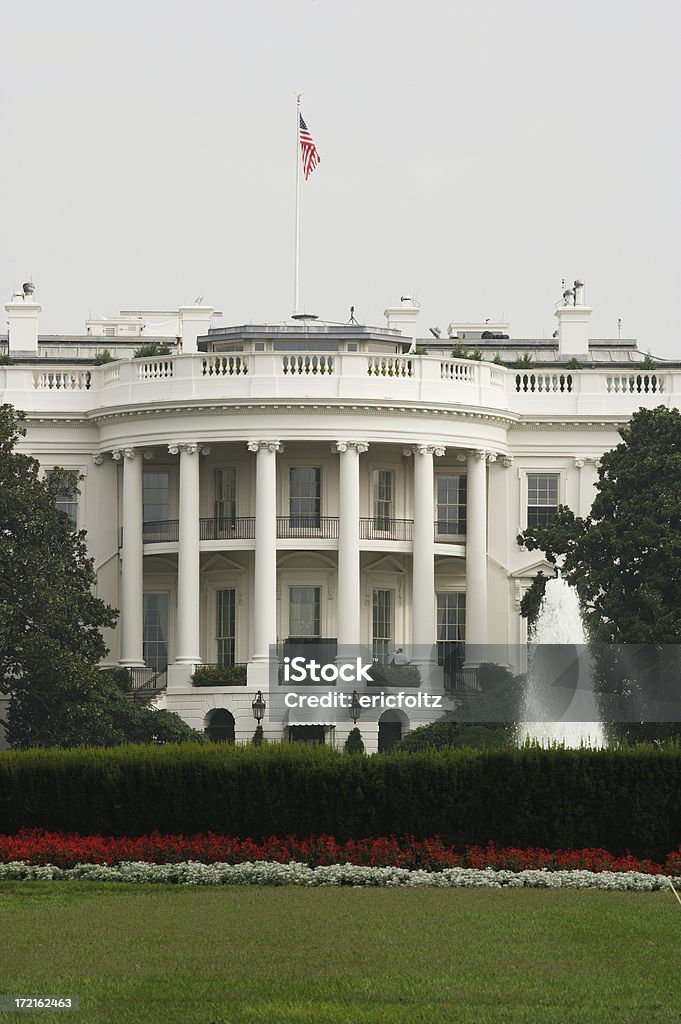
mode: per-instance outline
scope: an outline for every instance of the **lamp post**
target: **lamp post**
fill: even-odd
[[[361,707],[357,691],[353,690],[350,706],[350,715],[355,725],[361,714]]]
[[[265,714],[266,708],[266,703],[260,690],[259,690],[254,701],[252,703],[252,709],[254,717],[260,726]]]

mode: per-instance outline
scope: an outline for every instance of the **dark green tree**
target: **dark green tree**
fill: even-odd
[[[93,561],[86,552],[85,531],[74,531],[67,515],[56,506],[56,499],[73,477],[59,469],[41,481],[38,461],[16,450],[25,432],[22,415],[6,404],[0,408],[0,681],[0,689],[10,696],[6,725],[10,744],[17,747],[40,746],[108,745],[119,742],[166,741],[189,738],[192,731],[174,714],[133,706],[123,693],[127,679],[100,673],[96,667],[107,651],[100,629],[115,626],[118,613],[95,595],[96,578]]]
[[[597,645],[595,655],[602,695],[601,706],[606,720],[659,721],[680,697],[681,674],[675,647],[681,642],[681,413],[661,406],[651,410],[639,409],[621,431],[622,442],[603,456],[599,469],[596,493],[590,514],[583,519],[561,506],[551,524],[526,529],[517,540],[529,550],[542,549],[550,563],[561,561],[561,574],[578,591],[588,635]]]
[[[355,726],[350,731],[344,745],[344,752],[351,754],[363,754],[365,751],[365,746],[362,738],[360,729]]]

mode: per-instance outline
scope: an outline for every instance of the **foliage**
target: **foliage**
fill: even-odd
[[[50,865],[66,869],[85,864],[123,864],[133,862],[152,864],[178,864],[190,861],[205,864],[238,864],[247,862],[302,863],[312,868],[337,864],[373,867],[395,867],[433,872],[455,867],[516,871],[527,870],[660,873],[681,876],[681,847],[657,861],[637,858],[630,854],[616,856],[603,849],[551,850],[540,848],[497,847],[493,842],[457,848],[437,836],[419,840],[409,835],[366,838],[341,842],[330,835],[316,835],[303,838],[266,836],[259,844],[249,838],[201,833],[191,836],[153,832],[136,838],[49,832],[38,829],[22,829],[15,835],[0,835],[0,864],[19,862],[28,865]]]
[[[349,754],[364,754],[365,748],[360,729],[355,726],[349,733],[344,746],[345,752]]]
[[[469,358],[476,361],[481,361],[483,357],[482,351],[480,347],[476,346],[476,348],[469,354]]]
[[[2,354],[0,357],[0,365],[13,365],[13,360],[9,354]]]
[[[398,666],[392,664],[382,665],[375,662],[368,671],[372,681],[369,685],[385,687],[419,687],[422,681],[420,672],[417,666],[407,664]]]
[[[258,747],[263,745],[264,739],[264,733],[262,725],[259,722],[253,734],[252,745]]]
[[[451,717],[442,718],[428,725],[417,728],[408,734],[398,745],[398,749],[412,753],[432,749],[441,749],[450,747],[474,749],[504,747],[508,746],[510,741],[509,732],[506,726],[498,724],[460,722],[454,719],[455,712]]]
[[[191,677],[192,685],[201,687],[226,686],[245,686],[247,682],[247,666],[243,663],[229,666],[213,665],[202,665],[196,666]]]
[[[545,590],[549,577],[539,571],[534,578],[530,586],[521,599],[520,608],[521,615],[528,620],[528,626],[530,630],[533,628],[539,613]]]
[[[499,352],[496,352],[493,361],[494,364],[502,366],[506,366],[505,365],[504,361]]]
[[[89,689],[75,695],[66,687],[64,703],[58,706],[52,701],[49,714],[45,713],[42,705],[34,700],[31,694],[17,693],[11,703],[8,718],[10,737],[14,746],[24,748],[34,746],[82,747],[108,747],[126,743],[180,743],[188,741],[203,742],[203,735],[190,727],[175,713],[134,704],[126,693],[130,688],[130,678],[126,669],[119,669],[99,671],[92,669]]]
[[[403,751],[367,757],[349,757],[327,747],[290,744],[245,745],[187,743],[70,750],[11,751],[0,754],[0,821],[8,834],[25,827],[90,834],[139,836],[154,831],[191,835],[201,832],[249,836],[258,843],[266,836],[335,835],[339,842],[379,835],[411,835],[420,840],[435,836],[459,847],[487,844],[554,849],[600,848],[620,856],[630,849],[637,857],[662,858],[681,842],[681,748],[671,745],[599,750],[544,749],[532,747],[472,751],[452,748],[408,754]]]
[[[67,515],[56,507],[56,498],[72,475],[58,469],[43,480],[38,479],[39,462],[14,450],[24,433],[23,416],[7,404],[0,407],[0,557],[0,678],[4,678],[3,689],[9,694],[8,737],[12,745],[61,743],[64,730],[73,737],[69,721],[73,711],[91,698],[95,685],[94,667],[107,652],[100,629],[115,624],[117,612],[93,595],[96,578],[93,561],[87,554],[84,531],[75,532]]]
[[[104,349],[97,354],[94,360],[94,365],[102,365],[114,361],[114,357],[109,349]]]
[[[518,369],[528,369],[533,367],[533,359],[531,355],[527,352],[522,354],[522,356],[513,363],[513,368]]]
[[[529,528],[519,535],[518,541],[529,550],[544,550],[548,562],[555,565],[562,556],[561,574],[578,590],[590,639],[605,643],[648,644],[677,644],[681,637],[681,413],[661,407],[650,410],[640,409],[621,430],[622,442],[603,456],[598,472],[597,492],[589,516],[581,518],[562,505],[550,525]]]
[[[651,370],[656,369],[657,365],[650,351],[648,351],[645,356],[641,364],[641,368],[647,370]]]
[[[460,342],[456,342],[451,351],[451,359],[465,359],[469,358],[469,354],[467,346]]]
[[[170,347],[166,344],[155,342],[151,342],[140,346],[133,352],[133,358],[142,358],[160,356],[165,356],[170,354]]]
[[[565,365],[565,369],[576,370],[580,370],[584,368],[582,363],[575,357],[572,357]]]
[[[424,355],[428,354],[428,347],[425,345],[416,345],[414,349],[414,354],[419,355]]]

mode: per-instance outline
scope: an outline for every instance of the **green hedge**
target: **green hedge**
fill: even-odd
[[[556,848],[603,847],[618,854],[628,849],[640,856],[660,857],[681,843],[681,749],[638,747],[621,750],[447,750],[350,757],[326,748],[276,744],[263,747],[183,744],[177,745],[0,753],[0,832],[13,833],[23,826],[91,833],[139,835],[151,831],[193,833],[210,830],[258,839],[267,835],[331,833],[339,839],[409,833],[419,838],[437,835],[457,844],[485,843]]]
[[[217,686],[245,686],[247,682],[247,667],[244,663],[230,666],[204,665],[196,667],[191,677],[191,685],[208,687]]]

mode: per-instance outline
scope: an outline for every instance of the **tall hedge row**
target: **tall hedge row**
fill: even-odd
[[[178,746],[8,752],[0,754],[0,832],[11,833],[22,827],[135,836],[151,831],[189,834],[208,830],[258,839],[267,835],[331,833],[340,839],[410,833],[422,838],[439,834],[449,842],[460,844],[486,843],[557,848],[604,847],[616,854],[628,849],[640,856],[660,857],[681,843],[681,750],[639,747],[623,750],[446,750],[361,757],[344,755],[328,749],[281,745],[258,747],[183,744]]]

